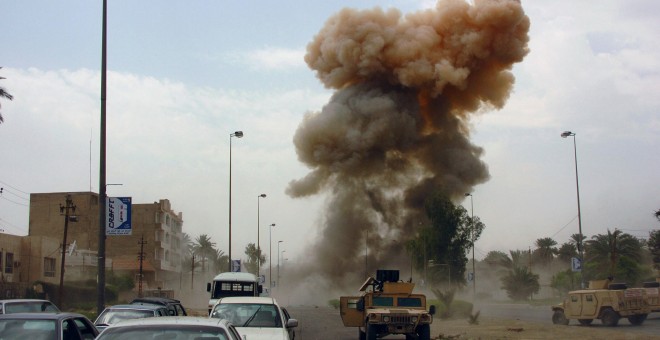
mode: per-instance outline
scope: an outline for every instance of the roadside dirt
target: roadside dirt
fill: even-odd
[[[654,336],[626,331],[624,327],[609,328],[599,325],[586,326],[572,325],[567,326],[559,325],[548,325],[509,319],[479,318],[479,325],[470,325],[466,319],[454,320],[434,320],[431,333],[432,339],[517,339],[581,339],[598,340],[605,339],[609,340],[630,339],[660,339],[660,335]]]

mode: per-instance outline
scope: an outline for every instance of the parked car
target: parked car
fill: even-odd
[[[159,305],[167,307],[169,312],[169,316],[186,316],[187,312],[179,300],[162,297],[143,297],[141,298],[137,298],[132,301],[131,300],[131,304],[146,304]]]
[[[98,331],[94,326],[91,321],[81,314],[60,312],[58,313],[24,313],[6,314],[0,315],[0,338],[5,339],[24,339],[35,340],[39,339],[58,340],[93,340],[98,335]]]
[[[150,318],[143,319],[129,320],[108,326],[96,339],[99,340],[134,340],[157,339],[204,339],[227,340],[243,340],[235,328],[227,320],[221,319],[211,319],[204,317],[187,317],[178,316],[174,317]]]
[[[102,330],[107,327],[120,321],[127,320],[144,318],[169,316],[169,312],[165,306],[155,305],[142,305],[126,304],[124,305],[117,305],[106,307],[102,313],[97,318],[94,323],[98,330]]]
[[[246,336],[248,340],[270,339],[292,340],[295,335],[294,330],[298,325],[297,319],[287,318],[282,309],[277,303],[275,299],[270,297],[227,297],[219,299],[214,306],[210,315],[211,318],[227,319],[234,325],[241,336]]]
[[[56,313],[61,311],[49,300],[37,299],[8,299],[6,300],[0,300],[0,314],[21,313],[28,313],[45,312]]]

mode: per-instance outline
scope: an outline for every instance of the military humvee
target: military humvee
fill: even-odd
[[[413,294],[414,282],[399,282],[399,272],[395,270],[378,270],[376,279],[369,277],[360,288],[361,296],[346,296],[340,297],[340,314],[345,327],[358,327],[359,340],[373,340],[391,334],[405,334],[407,339],[413,339],[430,340],[430,325],[433,320],[432,316],[435,312],[435,306],[431,306],[427,312],[426,297],[421,294]]]
[[[577,319],[580,324],[587,325],[591,324],[594,319],[600,319],[604,326],[616,326],[622,317],[626,317],[631,324],[636,325],[641,325],[647,317],[651,310],[646,300],[646,293],[644,289],[638,288],[627,289],[625,284],[609,284],[608,280],[603,280],[607,285],[607,290],[601,287],[574,291],[569,292],[568,297],[559,305],[552,306],[553,313],[552,320],[554,324],[562,324],[567,325],[570,319]],[[591,283],[590,288],[595,287]]]

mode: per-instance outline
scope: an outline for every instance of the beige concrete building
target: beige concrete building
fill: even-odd
[[[129,272],[134,268],[136,276],[139,269],[140,242],[143,242],[143,268],[149,268],[151,272],[143,276],[143,289],[166,289],[178,287],[181,270],[182,242],[183,237],[182,230],[183,222],[182,213],[173,211],[168,199],[148,204],[132,204],[132,235],[106,236],[106,270],[113,270],[112,258],[121,258],[121,268],[116,268],[123,273]],[[96,277],[97,259],[95,255],[98,248],[99,210],[98,194],[90,192],[77,192],[73,193],[31,193],[30,202],[29,233],[30,237],[42,237],[60,240],[57,246],[62,242],[65,218],[61,210],[66,204],[67,194],[70,196],[76,211],[69,210],[69,214],[76,216],[75,221],[68,222],[67,245],[75,243],[76,247],[67,258],[65,280]],[[56,251],[56,278],[59,278],[60,255]],[[135,261],[131,265],[131,257]]]

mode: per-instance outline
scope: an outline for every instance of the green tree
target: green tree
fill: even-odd
[[[5,98],[9,100],[13,100],[13,96],[6,91],[3,87],[0,87],[0,98]],[[4,120],[2,115],[0,112],[0,122],[1,124]],[[1,77],[0,78],[1,79],[5,79],[7,78]],[[2,68],[1,66],[0,69]]]
[[[248,272],[252,273],[257,276],[259,263],[265,262],[265,256],[262,254],[260,249],[258,249],[254,243],[249,243],[245,249],[245,254],[248,258],[247,263],[246,261],[245,266]]]
[[[533,294],[538,293],[540,288],[539,279],[539,275],[531,273],[527,267],[515,267],[505,276],[501,280],[503,285],[502,287],[510,298],[517,301],[526,300],[530,299]]]
[[[564,243],[558,248],[557,253],[557,259],[560,261],[564,264],[570,264],[571,259],[578,256],[577,249],[574,243],[569,242],[565,242],[567,243]]]
[[[206,234],[202,234],[196,238],[193,244],[192,248],[196,256],[198,256],[202,264],[202,270],[206,272],[209,267],[209,261],[215,262],[216,249],[215,248],[216,243],[211,241],[210,237]]]
[[[555,255],[558,251],[556,247],[557,242],[551,238],[547,237],[537,239],[535,243],[536,247],[534,252],[535,262],[539,263],[542,265],[546,266],[552,263]]]
[[[570,269],[563,271],[559,272],[554,275],[551,280],[551,287],[556,290],[559,296],[565,296],[569,291],[574,290],[579,288],[581,281],[581,276],[579,272],[574,272]]]
[[[650,252],[652,256],[653,268],[660,271],[660,230],[654,230],[649,233],[649,239],[647,243]]]
[[[620,281],[631,283],[635,283],[640,281],[643,270],[641,266],[643,242],[627,233],[622,232],[621,230],[616,229],[612,233],[609,229],[606,234],[593,235],[592,239],[585,242],[586,262],[584,275],[589,278],[600,279],[607,277],[613,277]]]
[[[446,282],[451,275],[451,283],[461,286],[465,285],[465,271],[468,260],[467,255],[472,246],[472,240],[478,240],[485,226],[476,215],[473,220],[464,208],[456,205],[444,193],[436,193],[427,200],[425,207],[426,214],[430,223],[420,229],[416,238],[409,241],[407,247],[410,253],[415,267],[418,271],[426,273],[428,281],[432,283]]]
[[[213,255],[213,263],[214,267],[213,267],[215,272],[225,272],[229,265],[229,258],[227,254],[226,256],[222,250],[218,250],[216,249]]]

